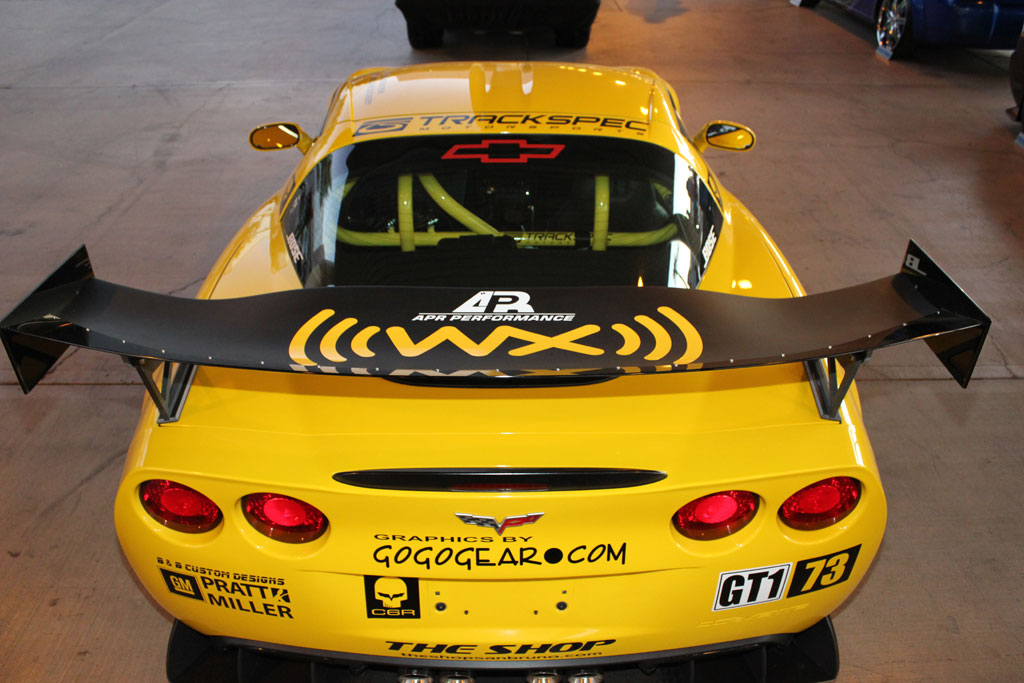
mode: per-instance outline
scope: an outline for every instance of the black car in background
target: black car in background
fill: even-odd
[[[588,43],[592,24],[600,7],[600,0],[395,0],[406,20],[409,43],[415,49],[439,48],[443,43],[444,29],[457,29],[511,31],[548,27],[554,30],[556,45],[566,48],[583,48]]]

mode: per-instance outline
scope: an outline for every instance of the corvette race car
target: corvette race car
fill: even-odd
[[[253,130],[249,142],[260,151],[296,147],[304,156],[291,178],[243,226],[214,266],[195,300],[150,293],[97,279],[83,247],[0,322],[0,335],[25,392],[34,387],[70,344],[120,355],[137,369],[148,392],[115,503],[115,525],[126,557],[147,591],[174,619],[166,668],[170,681],[267,680],[360,681],[376,682],[821,681],[836,677],[839,655],[829,616],[861,582],[882,540],[887,506],[852,379],[874,350],[922,338],[955,379],[966,387],[991,321],[914,242],[892,274],[864,284],[808,296],[759,222],[718,181],[700,155],[708,147],[744,151],[756,143],[749,127],[720,120],[688,135],[672,88],[649,70],[549,63],[446,63],[359,71],[334,93],[323,129],[315,138],[293,123],[270,124]]]

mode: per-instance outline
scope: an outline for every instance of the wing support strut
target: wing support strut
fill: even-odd
[[[859,368],[870,359],[871,351],[867,350],[836,357],[830,357],[820,360],[806,360],[804,364],[820,416],[824,419],[839,421],[838,413],[845,396],[848,392]],[[838,377],[837,365],[842,368],[843,374],[841,383]],[[824,360],[825,367],[821,366]]]
[[[183,406],[196,371],[196,364],[176,363],[140,357],[124,357],[125,361],[136,369],[150,397],[153,401],[159,413],[158,425],[179,421]],[[162,379],[159,385],[155,382],[155,373],[162,364]]]

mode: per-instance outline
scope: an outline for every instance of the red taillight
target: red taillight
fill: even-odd
[[[814,483],[800,490],[788,498],[779,509],[779,516],[786,525],[799,530],[818,530],[832,525],[843,519],[856,507],[861,495],[860,482],[850,477],[834,477]]]
[[[155,519],[169,528],[188,533],[199,533],[211,530],[218,525],[222,517],[221,511],[215,503],[203,494],[185,485],[169,480],[148,480],[142,484],[139,490],[141,502],[145,510]]]
[[[757,511],[759,499],[753,492],[729,490],[711,494],[692,501],[678,510],[672,519],[676,527],[683,535],[693,539],[706,540],[718,539],[739,531],[753,519]]]
[[[327,530],[328,522],[324,514],[313,506],[298,499],[276,493],[258,493],[245,496],[242,500],[242,507],[245,517],[256,530],[272,539],[289,543],[305,543],[320,537]]]

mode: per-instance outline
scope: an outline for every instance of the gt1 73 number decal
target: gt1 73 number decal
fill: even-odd
[[[719,584],[713,609],[717,611],[765,603],[779,600],[783,595],[792,564],[788,563],[779,565],[721,573],[719,579]]]
[[[795,566],[792,583],[786,597],[792,597],[823,589],[840,583],[849,579],[861,546],[857,546],[824,556],[800,561]]]

